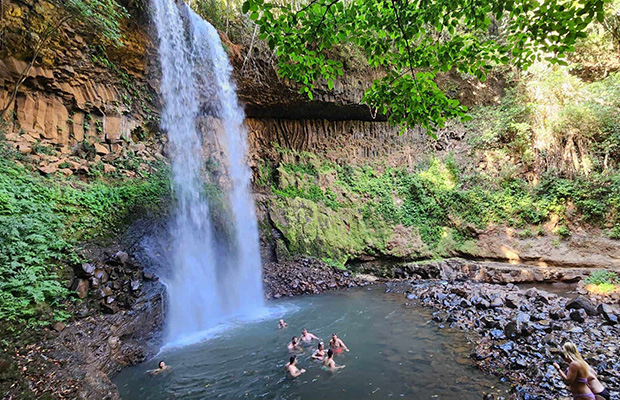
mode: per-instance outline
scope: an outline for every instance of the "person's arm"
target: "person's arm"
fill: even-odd
[[[347,346],[345,344],[340,338],[339,340],[340,344],[344,349],[344,350],[348,352],[349,350]]]
[[[309,335],[311,335],[311,339],[316,339],[317,341],[321,341],[320,340],[316,335],[312,334]]]
[[[563,380],[565,380],[567,379],[566,375],[559,365],[558,363],[554,362],[553,365],[556,369]]]

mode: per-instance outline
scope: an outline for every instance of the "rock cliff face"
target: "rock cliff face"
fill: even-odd
[[[114,162],[125,157],[128,151],[142,152],[141,156],[160,156],[163,150],[162,137],[152,133],[158,131],[158,113],[159,103],[156,92],[157,73],[152,73],[154,49],[146,30],[135,22],[127,22],[123,28],[124,38],[117,48],[104,49],[96,40],[69,22],[64,23],[44,46],[35,62],[29,66],[42,31],[59,22],[54,5],[43,0],[5,1],[3,8],[3,44],[0,48],[0,109],[7,109],[3,126],[4,135],[27,160],[40,164],[44,173],[56,172],[59,165],[68,162],[64,173],[87,172],[88,167],[102,162],[107,172],[115,171]],[[12,96],[17,83],[24,81],[18,87],[14,102]]]

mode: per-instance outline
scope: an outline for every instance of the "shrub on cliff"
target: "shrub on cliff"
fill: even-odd
[[[66,317],[61,306],[67,294],[66,284],[61,277],[63,269],[81,261],[76,248],[77,244],[113,231],[119,222],[136,206],[157,207],[161,199],[169,190],[166,174],[152,176],[147,179],[115,182],[96,181],[88,183],[74,179],[42,177],[11,160],[0,159],[0,320],[16,326],[23,324],[34,325],[48,323],[50,319],[61,319]]]

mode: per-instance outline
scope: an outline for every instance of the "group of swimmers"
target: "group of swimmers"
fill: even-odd
[[[319,337],[309,332],[304,327],[299,338],[296,336],[292,337],[291,341],[287,346],[288,350],[293,353],[298,352],[302,352],[305,350],[301,347],[301,343],[310,344],[314,340],[318,341],[317,348],[310,358],[321,362],[324,370],[335,371],[346,367],[344,365],[336,365],[333,355],[342,353],[344,351],[350,351],[342,340],[334,332],[328,346],[330,347],[325,353],[324,343]],[[294,354],[290,356],[289,363],[285,364],[285,369],[291,377],[297,377],[307,370],[297,368],[297,355]],[[281,319],[278,323],[278,329],[288,328],[288,324]]]

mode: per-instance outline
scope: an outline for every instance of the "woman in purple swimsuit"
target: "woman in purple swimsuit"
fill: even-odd
[[[574,400],[596,400],[595,396],[592,392],[588,385],[589,366],[578,352],[575,345],[569,342],[564,343],[562,355],[563,360],[569,364],[569,366],[566,372],[562,371],[560,367],[557,363],[553,364],[565,382],[569,387]]]

